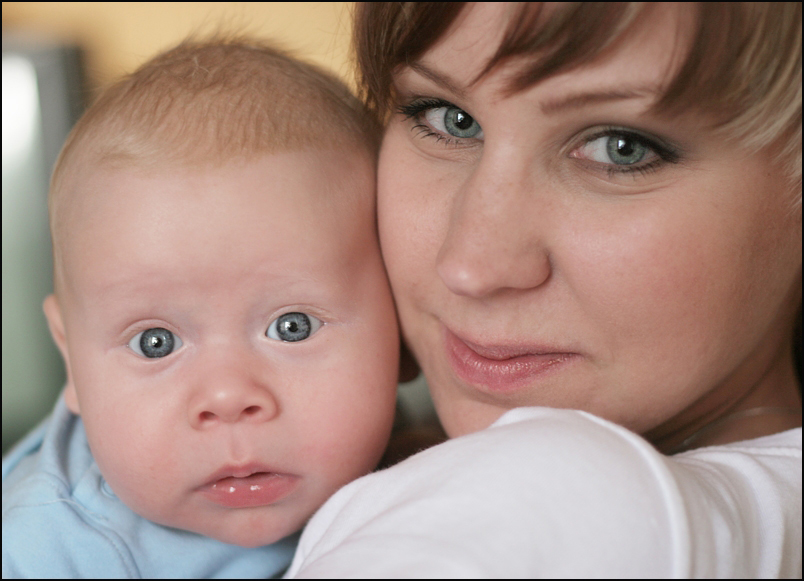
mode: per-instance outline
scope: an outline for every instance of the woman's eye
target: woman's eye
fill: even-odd
[[[484,136],[482,129],[475,119],[465,111],[442,99],[422,97],[415,99],[408,103],[399,105],[396,111],[412,122],[411,130],[420,138],[431,138],[444,145],[462,145],[461,139],[471,139],[482,140]]]
[[[266,332],[266,336],[272,339],[279,340],[286,342],[295,342],[304,340],[308,338],[318,330],[324,323],[313,316],[298,312],[290,312],[280,316],[270,324]]]
[[[167,356],[183,345],[181,339],[170,331],[163,328],[151,328],[136,334],[130,341],[128,346],[138,354],[150,358],[159,358]]]
[[[427,109],[423,114],[426,121],[436,130],[458,138],[482,138],[482,130],[480,126],[474,118],[464,111],[454,106]]]
[[[611,134],[592,139],[581,148],[584,152],[584,158],[601,163],[620,165],[632,165],[640,162],[651,155],[653,149],[642,140],[633,136],[625,134]]]

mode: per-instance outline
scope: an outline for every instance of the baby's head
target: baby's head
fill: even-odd
[[[44,304],[52,334],[66,362],[68,379],[64,400],[83,419],[91,451],[112,491],[131,509],[151,521],[244,546],[266,545],[296,531],[338,487],[372,469],[381,456],[392,426],[398,368],[398,329],[375,230],[374,163],[378,136],[374,125],[339,81],[274,49],[245,42],[218,41],[199,44],[186,43],[161,55],[107,90],[76,125],[54,170],[49,201],[54,248],[56,292]]]

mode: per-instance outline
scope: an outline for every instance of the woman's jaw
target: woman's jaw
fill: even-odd
[[[407,340],[425,375],[442,425],[451,438],[486,428],[508,411],[517,407],[539,406],[583,410],[617,423],[643,435],[662,451],[673,450],[691,434],[737,410],[771,406],[794,408],[801,405],[784,387],[795,382],[791,357],[784,338],[763,342],[759,351],[729,373],[727,364],[717,367],[702,365],[673,374],[661,370],[657,363],[655,374],[650,373],[651,362],[642,367],[620,361],[590,340],[587,345],[541,341],[531,337],[529,341],[477,339],[462,328],[459,336],[432,313],[409,319],[403,315],[411,324],[405,325]],[[741,439],[740,429],[766,426],[773,434],[772,424],[781,422],[778,429],[793,428],[800,419],[787,415],[757,417],[744,424],[726,425],[726,432],[712,434],[723,443]],[[697,384],[712,384],[713,388],[697,396]],[[483,325],[477,325],[477,336],[484,337]],[[787,393],[787,398],[773,395]]]

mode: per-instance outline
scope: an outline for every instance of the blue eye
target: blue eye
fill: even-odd
[[[318,330],[324,323],[315,317],[299,312],[290,312],[280,316],[270,324],[266,332],[266,336],[272,339],[279,340],[286,342],[295,342],[304,340],[308,338]]]
[[[477,138],[481,137],[482,130],[479,124],[467,113],[461,109],[453,106],[432,108],[425,111],[423,116],[428,123],[436,130],[459,138]]]
[[[608,127],[599,132],[586,138],[584,143],[569,156],[596,162],[602,165],[610,176],[617,174],[631,174],[635,173],[646,174],[660,169],[666,164],[677,164],[682,158],[679,148],[655,138],[651,138],[628,130],[615,127]]]
[[[128,344],[130,348],[138,354],[150,358],[159,358],[167,356],[183,345],[181,339],[170,331],[163,328],[152,328],[141,332],[134,336]]]
[[[608,163],[612,162],[617,165],[632,165],[644,160],[652,152],[651,147],[646,144],[644,139],[640,139],[636,136],[624,133],[610,133],[592,139],[586,143],[584,147],[591,155],[592,160],[602,163]]]

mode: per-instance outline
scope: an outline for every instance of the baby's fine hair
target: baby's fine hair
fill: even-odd
[[[317,66],[300,61],[284,51],[263,42],[243,37],[217,37],[206,41],[188,40],[148,61],[138,69],[105,89],[77,123],[66,140],[53,171],[48,201],[55,258],[57,254],[59,206],[68,199],[73,176],[80,174],[82,168],[105,164],[142,167],[174,164],[213,165],[260,155],[301,150],[305,148],[351,150],[374,157],[380,141],[380,127],[340,80]]]

